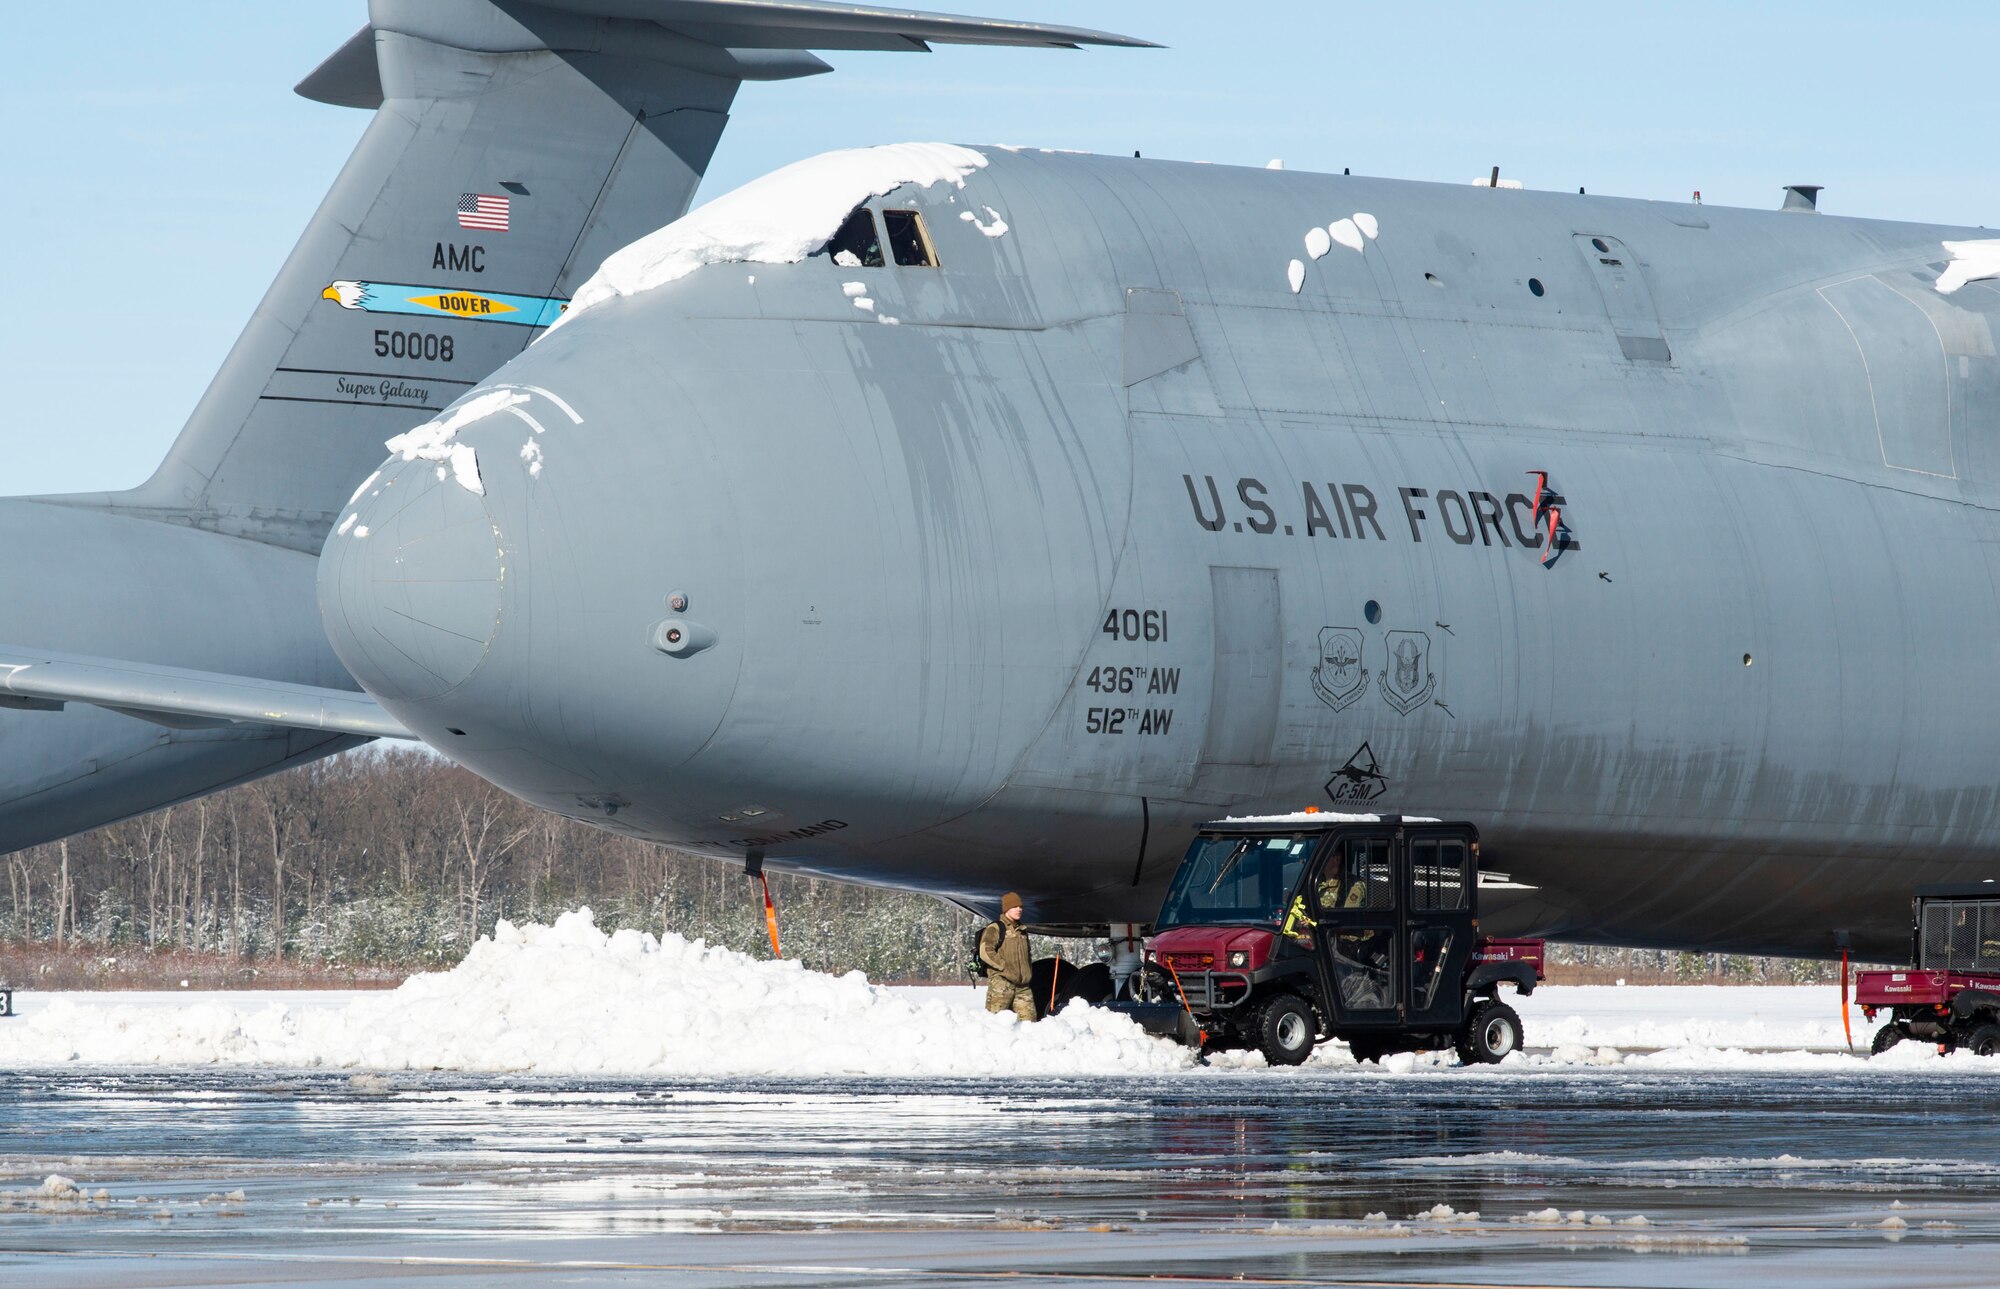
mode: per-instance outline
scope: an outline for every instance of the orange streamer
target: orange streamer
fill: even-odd
[[[1843,946],[1841,961],[1840,996],[1843,1026],[1848,1047],[1852,1049],[1854,1045],[1849,1007],[1849,951]]]
[[[762,884],[765,915],[774,957],[781,957],[780,940],[775,908],[770,892],[767,875],[760,873],[759,877]]]
[[[1185,990],[1174,967],[1165,953],[1158,955],[1158,962],[1166,967],[1175,984],[1184,1012],[1193,1020],[1191,1008],[1187,1001]],[[1206,1045],[1206,1032],[1196,1022],[1196,1027],[1202,1043]]]

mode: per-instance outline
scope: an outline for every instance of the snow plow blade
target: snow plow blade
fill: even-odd
[[[1129,1017],[1137,1023],[1148,1033],[1169,1038],[1186,1046],[1199,1047],[1202,1042],[1201,1032],[1193,1018],[1184,1008],[1172,1003],[1146,1003],[1119,1001],[1103,1004],[1107,1009]]]

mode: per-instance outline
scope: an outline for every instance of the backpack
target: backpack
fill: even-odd
[[[990,967],[980,956],[979,947],[986,930],[1000,927],[1003,941],[1005,932],[997,920],[984,925],[972,934],[970,946],[969,974],[975,979],[984,979],[990,974]]]

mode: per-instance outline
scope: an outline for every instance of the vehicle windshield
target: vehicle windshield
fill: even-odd
[[[1318,839],[1317,832],[1273,836],[1239,837],[1201,837],[1195,842],[1178,873],[1157,920],[1155,930],[1173,926],[1280,922],[1285,906]]]

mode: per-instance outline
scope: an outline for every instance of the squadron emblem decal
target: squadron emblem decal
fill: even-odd
[[[1376,691],[1395,713],[1406,716],[1428,705],[1436,705],[1455,718],[1443,701],[1445,639],[1420,630],[1388,630],[1377,633],[1366,628],[1329,626],[1320,628],[1317,650],[1308,677],[1314,696],[1334,713],[1345,712]],[[1372,659],[1380,664],[1374,667],[1363,665]],[[1450,627],[1438,624],[1449,635]]]
[[[1319,636],[1319,659],[1311,674],[1311,684],[1318,698],[1335,712],[1343,710],[1365,694],[1370,678],[1370,672],[1362,666],[1364,642],[1361,632],[1353,627],[1323,627]]]
[[[568,308],[568,301],[560,299],[432,286],[342,280],[331,283],[320,295],[348,310],[460,319],[538,327],[550,326]]]
[[[1384,638],[1389,657],[1382,673],[1379,687],[1386,701],[1400,714],[1404,715],[1430,701],[1438,686],[1438,676],[1434,664],[1431,640],[1427,633],[1415,631],[1389,631]]]

